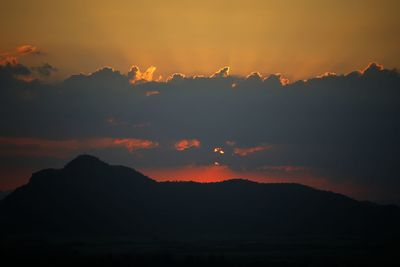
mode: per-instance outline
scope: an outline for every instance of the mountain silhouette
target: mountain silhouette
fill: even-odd
[[[231,238],[246,239],[261,239],[273,235],[374,236],[399,236],[400,210],[397,206],[385,206],[367,202],[360,202],[340,194],[319,190],[299,184],[264,184],[241,179],[235,179],[213,183],[179,182],[158,182],[129,167],[110,165],[92,156],[82,154],[60,169],[45,169],[33,174],[28,184],[20,187],[0,201],[0,221],[1,231],[8,233],[106,234],[156,238],[198,238],[221,239]]]
[[[0,200],[1,200],[7,196],[7,195],[11,193],[10,191],[0,191]]]

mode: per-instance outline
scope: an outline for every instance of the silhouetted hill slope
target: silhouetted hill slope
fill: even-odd
[[[11,191],[0,191],[0,200],[1,200],[7,196],[7,195],[11,193]]]
[[[200,237],[205,238],[261,238],[271,235],[309,235],[386,235],[395,236],[399,234],[400,212],[398,207],[380,205],[357,201],[336,193],[322,191],[298,184],[263,184],[237,179],[216,183],[172,182],[157,182],[132,169],[121,166],[111,166],[92,156],[84,155],[78,157],[59,170],[51,169],[43,170],[33,174],[28,184],[17,189],[0,202],[1,229],[7,233],[25,233],[46,232],[66,234],[73,233],[129,234],[134,236],[156,238]]]

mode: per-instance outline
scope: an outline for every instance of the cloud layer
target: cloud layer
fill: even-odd
[[[400,79],[397,70],[387,70],[374,62],[362,70],[343,75],[327,73],[305,81],[289,82],[282,74],[274,74],[264,77],[255,72],[246,77],[230,76],[228,67],[222,68],[209,77],[187,77],[182,74],[174,74],[165,81],[154,81],[154,66],[142,72],[135,66],[125,75],[111,68],[102,68],[90,74],[74,75],[61,82],[49,84],[36,79],[24,79],[37,69],[24,66],[17,61],[3,60],[0,66],[0,107],[1,131],[0,146],[5,153],[1,153],[1,158],[20,163],[20,158],[45,157],[50,159],[65,151],[93,153],[109,161],[144,169],[180,168],[212,166],[215,162],[238,174],[258,173],[267,178],[275,175],[295,177],[298,173],[298,182],[305,182],[305,173],[337,185],[353,184],[358,188],[364,188],[359,197],[400,203],[400,178],[398,172],[400,141],[400,104]],[[0,166],[0,185],[6,185],[9,178],[1,174],[11,172]],[[221,148],[224,153],[215,153],[214,148]]]

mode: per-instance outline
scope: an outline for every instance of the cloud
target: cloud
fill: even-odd
[[[124,148],[130,152],[145,149],[150,149],[158,147],[158,143],[150,140],[131,138],[97,138],[67,139],[57,140],[27,137],[14,137],[0,136],[0,143],[1,151],[0,156],[42,157],[48,157],[65,158],[77,153],[82,153],[89,150],[107,149],[114,148]]]
[[[36,46],[28,44],[27,44],[16,47],[16,50],[19,55],[26,55],[30,54],[37,55],[41,54],[41,52]]]
[[[234,154],[239,156],[243,157],[259,152],[271,149],[271,146],[266,145],[262,145],[260,146],[251,147],[243,148],[234,148]]]
[[[231,140],[227,140],[225,143],[229,146],[235,146],[236,144],[236,142]]]
[[[14,56],[13,56],[6,54],[2,54],[4,55],[0,55],[0,65],[8,65],[6,64],[14,65],[18,64],[18,61],[16,57]]]
[[[0,65],[0,72],[3,74],[9,74],[15,76],[27,76],[31,74],[31,71],[27,67],[19,63],[13,64],[8,63],[4,65]]]
[[[31,75],[31,70],[27,67],[19,63],[17,59],[15,57],[9,56],[5,56],[1,58],[0,59],[0,78],[3,77],[3,79],[16,79],[24,77]]]
[[[199,140],[195,139],[183,139],[176,142],[174,146],[177,151],[183,151],[192,148],[199,148],[201,143],[200,142]]]
[[[40,66],[38,66],[32,67],[32,70],[43,76],[50,76],[52,73],[57,71],[57,68],[54,67],[48,63],[45,63]]]
[[[15,51],[12,51],[0,52],[0,65],[12,64],[13,65],[18,64],[18,58],[22,56],[28,55],[30,54],[37,55],[41,54],[40,50],[35,46],[27,44],[15,48]]]
[[[377,73],[382,72],[384,69],[383,65],[377,64],[379,63],[371,62],[366,68],[361,71],[361,74],[365,75],[369,75]]]
[[[120,139],[117,139],[113,140],[113,143],[118,146],[119,145],[123,146],[131,152],[136,150],[145,149],[150,149],[158,147],[159,145],[158,143],[153,141],[147,140],[138,139],[128,138],[124,138]]]
[[[131,83],[134,83],[140,81],[152,81],[153,79],[153,75],[156,70],[156,67],[152,66],[151,66],[145,70],[147,71],[141,72],[138,66],[132,66],[127,75],[130,80]]]
[[[227,67],[224,67],[215,72],[214,74],[209,77],[213,78],[225,78],[229,76],[230,67],[226,66]]]
[[[16,48],[14,52],[7,52],[0,54],[0,75],[3,76],[3,79],[13,80],[23,80],[29,82],[35,80],[33,76],[33,72],[37,73],[42,76],[50,76],[51,73],[58,70],[52,66],[48,63],[45,63],[40,66],[29,67],[19,63],[19,57],[31,54],[36,55],[41,54],[40,50],[35,46],[27,44],[28,45],[22,45]]]
[[[258,72],[253,72],[247,76],[246,79],[248,80],[252,80],[261,82],[262,81],[262,77],[260,73]]]
[[[317,76],[316,78],[320,78],[333,77],[338,76],[336,73],[332,72],[325,72],[322,74]]]
[[[277,86],[284,86],[290,83],[289,79],[283,76],[283,75],[279,73],[277,74],[272,74],[265,79],[264,82],[266,84],[272,87]]]
[[[21,163],[16,159],[24,157],[29,161],[41,157],[64,156],[81,152],[95,152],[108,161],[140,168],[177,168],[191,164],[199,167],[212,166],[215,161],[235,173],[245,173],[260,172],[259,178],[271,175],[289,175],[300,182],[322,180],[331,185],[353,184],[359,188],[366,188],[365,195],[359,193],[358,197],[366,199],[400,203],[400,181],[398,177],[400,119],[400,108],[398,104],[400,83],[399,73],[374,63],[363,69],[344,74],[327,73],[304,81],[287,81],[282,74],[269,75],[266,79],[258,73],[253,73],[246,77],[228,75],[228,68],[224,68],[211,77],[195,77],[176,74],[165,82],[150,80],[151,69],[145,75],[135,66],[127,75],[107,66],[89,74],[74,75],[63,81],[49,84],[38,81],[27,82],[14,78],[23,76],[30,77],[31,69],[12,58],[3,56],[0,71],[0,130],[3,136],[11,138],[34,138],[35,142],[23,145],[1,143],[1,157],[16,165]],[[296,166],[307,169],[308,181],[303,171],[283,166]],[[217,147],[223,149],[224,154],[212,152]],[[59,142],[46,145],[43,140]]]
[[[174,73],[174,74],[168,77],[166,81],[169,82],[181,82],[185,79],[185,75],[181,73]]]
[[[156,90],[152,90],[154,91],[148,91],[146,92],[146,96],[151,96],[160,94],[160,92]]]

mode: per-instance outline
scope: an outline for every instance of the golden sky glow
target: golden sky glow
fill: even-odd
[[[400,62],[399,44],[400,40],[400,30],[399,1],[371,1],[367,0],[325,1],[316,0],[300,1],[233,0],[225,1],[206,0],[200,1],[91,1],[74,0],[50,1],[45,0],[29,1],[5,0],[1,4],[0,52],[9,51],[20,45],[29,44],[37,46],[43,53],[39,57],[27,56],[21,61],[48,62],[59,68],[57,75],[61,77],[80,72],[89,72],[106,65],[126,73],[133,64],[143,69],[153,66],[157,67],[156,76],[162,75],[165,80],[171,73],[179,72],[187,75],[200,74],[207,75],[224,66],[231,66],[231,74],[246,75],[253,71],[258,71],[265,75],[270,73],[281,72],[291,79],[302,79],[329,71],[344,73],[361,67],[372,61],[378,62],[389,68],[398,67]]]

